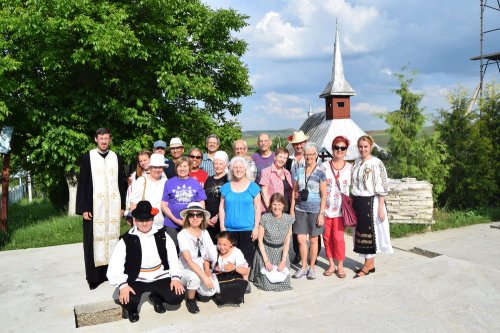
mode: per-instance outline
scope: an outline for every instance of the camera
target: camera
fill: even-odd
[[[306,201],[308,200],[308,196],[309,192],[307,188],[300,190],[300,197],[301,201]]]

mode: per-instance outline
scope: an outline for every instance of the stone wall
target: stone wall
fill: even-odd
[[[389,179],[389,195],[385,197],[388,213],[388,218],[390,223],[426,224],[433,224],[433,209],[432,184],[426,181],[418,181],[414,178],[405,178],[401,179]]]

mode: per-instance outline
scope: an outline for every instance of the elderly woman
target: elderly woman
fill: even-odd
[[[345,258],[344,222],[341,210],[342,200],[341,193],[349,195],[349,189],[351,178],[351,171],[352,165],[344,160],[349,146],[349,140],[343,136],[336,136],[332,142],[332,150],[333,156],[332,160],[324,162],[321,166],[321,170],[325,172],[327,180],[327,197],[325,211],[325,220],[323,238],[326,256],[329,261],[329,268],[322,274],[330,277],[333,273],[339,278],[345,278],[346,276],[343,265]],[[337,268],[335,268],[335,261],[337,261]]]
[[[192,148],[189,152],[188,156],[191,161],[191,165],[190,169],[189,176],[199,181],[200,184],[203,188],[208,177],[208,173],[204,170],[200,168],[200,163],[201,165],[203,155],[202,151],[198,148]]]
[[[176,176],[167,180],[165,184],[162,198],[161,209],[165,217],[164,221],[164,225],[175,229],[180,230],[183,224],[183,222],[180,216],[180,211],[186,208],[189,203],[194,202],[198,202],[203,208],[206,197],[205,192],[197,180],[189,176],[191,161],[186,157],[182,156],[176,160],[175,164]]]
[[[309,142],[304,146],[305,168],[300,168],[294,176],[294,193],[292,196],[292,207],[291,214],[295,217],[296,221],[293,225],[293,233],[298,235],[299,247],[302,267],[291,277],[298,278],[305,276],[310,280],[316,279],[315,264],[318,254],[318,236],[323,234],[324,226],[324,213],[326,205],[326,175],[317,165],[317,161],[318,155],[315,143]],[[307,246],[307,239],[308,235],[310,244],[309,251],[310,260],[308,269],[307,264],[308,251]]]
[[[390,240],[389,226],[384,198],[388,193],[388,181],[386,170],[382,161],[371,155],[374,143],[374,140],[369,136],[365,135],[360,137],[357,143],[360,157],[356,159],[352,169],[352,175],[351,179],[353,200],[353,207],[356,213],[357,221],[357,225],[354,231],[354,252],[358,253],[365,259],[363,267],[357,271],[355,278],[367,275],[375,272],[375,253],[392,253],[393,251]]]
[[[204,187],[207,198],[205,202],[206,209],[210,212],[211,218],[206,222],[208,223],[207,230],[211,236],[213,243],[217,242],[216,235],[220,232],[219,213],[219,209],[221,197],[221,192],[220,190],[223,185],[228,182],[227,172],[226,174],[228,159],[228,155],[223,151],[217,151],[214,155],[213,159],[214,175],[209,177],[205,183]]]
[[[260,181],[262,198],[266,211],[270,212],[270,197],[275,193],[279,193],[283,194],[286,202],[285,206],[287,213],[290,206],[291,198],[293,190],[293,186],[290,172],[285,167],[289,154],[287,150],[283,148],[278,148],[275,152],[275,158],[272,165],[262,170]]]
[[[210,218],[210,213],[204,209],[197,203],[191,203],[179,213],[183,219],[183,228],[177,236],[180,254],[180,261],[183,271],[181,280],[183,285],[187,287],[187,294],[186,305],[189,312],[194,314],[200,311],[197,305],[195,297],[197,292],[202,296],[213,296],[216,292],[209,265],[208,259],[214,257],[216,249],[206,229],[208,219]]]
[[[255,183],[249,180],[247,173],[249,172],[245,158],[238,156],[232,158],[229,167],[229,175],[230,181],[221,187],[221,198],[219,210],[220,231],[228,231],[232,233],[239,249],[242,251],[248,263],[253,263],[255,251],[254,242],[258,237],[259,224],[260,220],[260,202],[261,198],[260,193],[260,187]]]
[[[136,207],[137,203],[144,200],[149,201],[153,207],[161,211],[161,204],[165,183],[167,179],[163,171],[165,165],[164,160],[164,156],[161,154],[152,154],[149,163],[149,173],[145,173],[135,181],[131,197],[130,211],[133,211]],[[159,228],[163,227],[164,218],[161,213],[154,216],[154,224]]]

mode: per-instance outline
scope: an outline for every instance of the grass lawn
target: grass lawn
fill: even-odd
[[[9,206],[8,225],[8,233],[4,233],[0,232],[0,250],[10,250],[50,246],[82,242],[82,220],[81,216],[68,217],[65,212],[59,212],[53,208],[47,199],[34,199],[31,204],[25,199],[17,203]],[[123,233],[129,228],[123,219],[121,227]]]

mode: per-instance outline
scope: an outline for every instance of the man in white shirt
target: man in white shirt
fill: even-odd
[[[134,228],[122,235],[110,259],[107,275],[110,284],[119,288],[119,301],[128,314],[129,322],[135,322],[139,321],[138,306],[143,292],[151,292],[149,298],[158,314],[166,312],[163,302],[173,305],[179,305],[184,298],[184,288],[180,280],[182,273],[178,260],[178,254],[175,243],[164,228],[159,229],[153,225],[154,216],[159,213],[158,209],[152,207],[149,201],[140,201],[132,212],[134,220]]]

